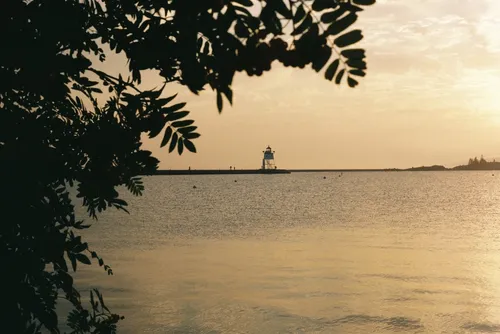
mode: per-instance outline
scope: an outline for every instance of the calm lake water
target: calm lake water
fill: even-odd
[[[130,215],[112,210],[104,214],[86,234],[87,239],[113,269],[115,276],[108,276],[98,267],[80,266],[77,283],[80,288],[99,287],[111,309],[127,317],[118,327],[122,333],[475,333],[500,332],[500,174],[493,176],[491,172],[403,172],[399,173],[344,173],[341,178],[335,173],[297,173],[289,175],[177,176],[145,177],[146,194],[136,199],[124,192],[124,198],[130,202]]]

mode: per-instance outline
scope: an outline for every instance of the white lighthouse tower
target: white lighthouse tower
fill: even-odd
[[[262,162],[262,169],[265,170],[275,170],[276,168],[275,162],[274,159],[274,155],[275,151],[272,151],[272,150],[269,145],[264,152],[263,150],[264,156]]]

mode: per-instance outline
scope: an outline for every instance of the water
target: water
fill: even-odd
[[[500,178],[486,172],[403,172],[399,173],[344,173],[342,177],[334,173],[297,173],[289,175],[159,176],[145,178],[146,194],[142,197],[123,196],[130,202],[131,215],[115,211],[108,211],[86,234],[90,243],[113,268],[115,275],[109,277],[99,268],[81,266],[76,284],[84,290],[93,287],[101,288],[109,307],[127,318],[119,324],[121,333],[467,333],[500,332]]]

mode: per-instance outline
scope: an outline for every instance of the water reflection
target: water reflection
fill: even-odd
[[[208,178],[197,180],[197,194],[188,187],[193,182],[184,178],[147,179],[154,194],[132,202],[132,217],[109,213],[88,235],[107,262],[112,264],[116,276],[106,277],[97,267],[80,272],[77,280],[81,286],[101,286],[110,306],[127,317],[120,326],[124,333],[152,332],[165,333],[371,333],[455,333],[494,332],[500,330],[499,288],[500,262],[500,242],[497,233],[500,193],[496,178],[482,178],[482,174],[439,173],[356,175],[347,174],[325,186],[322,176],[304,175],[269,179],[243,177],[235,184],[231,178]]]

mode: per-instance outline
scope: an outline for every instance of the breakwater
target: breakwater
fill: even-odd
[[[201,169],[199,170],[160,170],[156,171],[154,175],[218,175],[225,174],[223,175],[230,174],[290,174],[290,170],[278,169],[271,170],[255,169],[228,170],[226,169]]]

